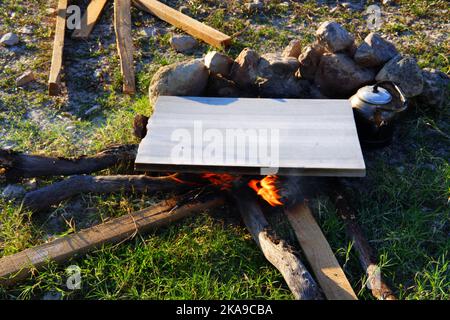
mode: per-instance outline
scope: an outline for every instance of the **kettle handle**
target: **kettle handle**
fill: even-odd
[[[400,109],[397,110],[397,112],[399,112],[403,111],[408,107],[407,100],[403,92],[395,82],[389,81],[380,81],[375,84],[373,88],[374,92],[378,92],[378,87],[382,85],[383,84],[389,84],[393,86],[399,94],[403,105]]]

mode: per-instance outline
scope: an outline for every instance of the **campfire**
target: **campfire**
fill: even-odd
[[[88,192],[101,194],[124,191],[149,193],[159,191],[171,191],[174,196],[148,208],[69,235],[34,248],[0,259],[0,284],[10,285],[27,276],[30,269],[29,260],[33,260],[33,267],[39,269],[50,259],[59,262],[64,262],[67,258],[93,249],[105,243],[121,242],[132,237],[138,232],[162,226],[195,213],[228,204],[237,207],[246,226],[264,255],[281,273],[296,299],[356,299],[355,295],[305,202],[305,193],[300,191],[301,186],[311,185],[310,181],[300,184],[305,179],[300,177],[281,177],[274,175],[261,177],[213,173],[179,173],[163,175],[135,175],[99,176],[83,175],[121,164],[133,164],[138,146],[126,145],[110,148],[94,156],[75,159],[53,158],[29,155],[8,151],[0,151],[0,162],[4,171],[4,178],[11,181],[27,177],[73,175],[67,179],[27,193],[23,201],[24,207],[33,212],[44,211],[55,205],[78,194]],[[370,248],[355,220],[355,214],[346,201],[339,185],[331,179],[323,185],[329,184],[330,188],[320,186],[334,198],[339,217],[343,218],[350,236],[360,254],[361,263],[367,271],[372,290],[375,296],[381,299],[394,299],[393,294],[384,282],[376,277],[377,268]],[[301,261],[295,249],[277,235],[264,216],[275,206],[282,209],[293,227],[303,251],[309,262],[315,278]],[[324,256],[324,260],[316,258]]]
[[[264,256],[282,275],[296,299],[356,299],[356,295],[309,208],[307,199],[316,193],[329,196],[335,205],[338,217],[342,220],[358,254],[361,265],[367,275],[367,285],[377,299],[396,299],[380,275],[371,248],[356,220],[357,214],[350,205],[339,179],[330,176],[364,176],[365,169],[351,111],[346,100],[366,85],[389,81],[399,85],[406,97],[430,101],[430,87],[438,88],[435,101],[440,102],[446,87],[438,83],[436,73],[420,69],[413,58],[401,56],[390,42],[375,33],[370,33],[358,47],[355,43],[355,37],[335,22],[324,22],[316,32],[316,41],[304,48],[300,48],[300,41],[293,41],[284,52],[260,55],[247,47],[234,60],[220,52],[210,52],[202,59],[181,62],[163,67],[154,75],[149,88],[149,99],[156,107],[147,133],[147,117],[139,115],[134,119],[134,133],[141,140],[141,146],[133,145],[113,146],[94,156],[86,156],[75,159],[56,158],[24,154],[0,149],[0,177],[8,181],[38,177],[71,176],[66,179],[27,193],[23,200],[23,207],[33,213],[44,211],[82,193],[107,194],[117,192],[166,192],[170,197],[150,207],[0,259],[0,285],[10,285],[26,277],[33,268],[40,269],[49,259],[61,263],[74,255],[92,250],[105,243],[117,243],[133,237],[136,233],[163,226],[198,212],[224,206],[237,208],[245,225]],[[205,119],[229,127],[243,122],[252,128],[277,129],[283,125],[294,131],[284,135],[283,155],[292,156],[279,166],[280,172],[260,174],[260,163],[245,166],[241,164],[228,166],[214,159],[205,164],[191,158],[185,162],[169,163],[166,151],[172,147],[163,131],[171,125],[169,118],[183,128],[192,115],[196,111]],[[265,217],[276,211],[282,212],[292,227],[302,250],[303,256],[276,233]],[[90,174],[122,164],[129,174],[108,176]],[[160,13],[171,8],[155,6],[155,1],[136,1],[142,8]],[[117,43],[122,67],[134,64],[124,59],[127,46]],[[213,43],[218,47],[230,39],[221,34],[214,34],[221,41]],[[131,68],[121,68],[131,74],[124,74],[124,79],[135,79]],[[172,24],[184,23],[186,18],[177,14]],[[341,148],[338,142],[343,137],[348,148]],[[299,175],[322,176],[315,180]],[[167,149],[151,149],[162,145],[168,145]],[[239,103],[239,97],[246,97],[245,103]],[[164,108],[158,108],[158,103],[163,100]],[[135,92],[132,80],[129,92]],[[153,137],[155,126],[160,131]],[[308,260],[307,266],[302,262],[303,257]],[[64,37],[64,25],[59,33]],[[129,8],[122,9],[123,13],[129,13]],[[297,142],[301,136],[304,146]],[[227,108],[238,110],[233,114]],[[336,119],[345,120],[337,125]]]

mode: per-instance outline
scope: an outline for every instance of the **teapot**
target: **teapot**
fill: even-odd
[[[350,99],[354,114],[359,138],[362,144],[375,147],[384,146],[391,143],[392,139],[395,120],[398,114],[407,108],[407,101],[402,91],[395,83],[388,81],[384,81],[378,83],[360,88]],[[396,93],[395,95],[381,85],[389,85],[395,89]]]

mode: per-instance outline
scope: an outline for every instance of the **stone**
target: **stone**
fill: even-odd
[[[376,33],[370,33],[364,40],[364,42],[360,45],[356,51],[354,56],[354,60],[360,65],[364,67],[377,67],[383,65],[388,61],[397,55],[398,55],[398,51],[392,43],[386,40]]]
[[[359,66],[349,57],[343,53],[333,54],[328,53],[323,55],[321,59],[315,75],[315,83],[323,94],[332,98],[347,98],[354,94],[359,88],[373,82],[375,77],[375,72],[370,69],[366,69]]]
[[[232,66],[230,73],[230,79],[234,81],[236,84],[242,88],[246,88],[254,86],[257,76],[257,70],[260,57],[255,51],[248,48],[245,48],[239,55],[235,60]]]
[[[12,184],[8,184],[1,194],[1,197],[5,199],[10,200],[21,198],[26,193],[25,189],[21,186]]]
[[[352,45],[347,48],[344,52],[345,53],[350,57],[353,59],[355,55],[358,48],[354,42]]]
[[[240,91],[236,85],[233,81],[227,79],[219,73],[217,74],[210,74],[206,91],[206,95],[212,97],[241,97],[242,95]]]
[[[296,58],[290,57],[284,57],[280,54],[272,53],[261,56],[257,69],[258,73],[257,82],[260,96],[268,98],[299,98],[307,96],[307,83],[297,78],[295,74],[299,67],[300,63]]]
[[[321,58],[325,50],[316,43],[312,45],[306,47],[301,54],[298,59],[300,64],[299,69],[299,77],[304,79],[313,80],[318,66]]]
[[[326,21],[320,25],[316,32],[316,36],[319,43],[322,46],[329,52],[334,53],[345,50],[351,46],[354,42],[354,37],[338,23],[330,21]]]
[[[32,34],[33,34],[33,30],[31,26],[24,26],[20,29],[20,33],[29,35]]]
[[[310,98],[310,85],[309,81],[296,78],[294,75],[285,79],[280,80],[279,82],[277,78],[267,79],[258,79],[258,88],[259,96],[266,98]]]
[[[422,72],[414,58],[408,56],[402,58],[399,54],[386,63],[376,76],[376,81],[391,81],[397,84],[403,92],[406,97],[408,98],[416,96],[422,93],[423,87],[423,79]]]
[[[47,14],[50,15],[54,15],[56,13],[56,9],[54,8],[47,8],[46,11]]]
[[[269,53],[261,56],[260,60],[259,60],[257,69],[258,77],[270,78],[275,77],[287,78],[288,77],[293,76],[300,65],[298,59],[291,57],[284,57],[277,53]]]
[[[322,93],[317,86],[313,85],[311,85],[309,90],[310,96],[309,98],[314,99],[330,99],[330,98]]]
[[[422,70],[423,82],[423,90],[421,94],[416,97],[416,101],[418,102],[419,106],[424,106],[434,108],[439,108],[445,105],[445,103],[449,101],[449,93],[450,79],[448,75],[440,71],[434,69],[426,68]]]
[[[210,70],[211,73],[216,74],[221,74],[226,77],[229,75],[232,66],[234,61],[231,58],[224,54],[220,53],[216,51],[210,51],[212,52],[208,52],[204,59],[206,67]]]
[[[177,51],[182,53],[185,52],[189,52],[193,50],[198,44],[197,40],[192,37],[188,35],[173,35],[170,40],[170,43],[173,49]]]
[[[149,96],[151,103],[154,103],[159,95],[163,95],[194,96],[198,96],[203,94],[208,82],[209,75],[209,71],[201,60],[196,59],[190,61],[177,63],[162,67],[156,72],[152,79],[149,89]]]
[[[139,35],[146,38],[155,37],[159,35],[164,34],[164,30],[161,29],[156,27],[144,27],[139,30]]]
[[[29,70],[25,72],[22,75],[17,78],[16,79],[16,86],[20,87],[25,85],[29,83],[30,82],[35,80],[35,76],[33,72],[34,71]]]
[[[12,46],[16,45],[19,41],[19,37],[15,34],[10,32],[5,34],[0,38],[0,44],[2,44],[8,46]]]
[[[282,57],[291,57],[298,58],[301,53],[301,41],[297,39],[293,39],[295,40],[291,40],[287,47],[284,50],[282,55],[284,56]]]

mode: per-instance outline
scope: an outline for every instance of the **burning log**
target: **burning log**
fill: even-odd
[[[342,191],[342,187],[339,182],[334,181],[332,191],[332,195],[338,216],[342,219],[345,224],[347,234],[352,239],[355,248],[358,253],[360,263],[367,275],[367,287],[371,290],[372,294],[376,299],[383,300],[397,300],[395,296],[389,287],[382,278],[374,256],[373,251],[363,233],[361,228],[356,220],[357,213],[348,203]]]
[[[149,192],[160,191],[175,190],[175,187],[184,188],[185,184],[179,184],[174,180],[174,176],[152,177],[141,175],[94,176],[73,176],[67,179],[27,193],[24,198],[23,203],[25,208],[34,212],[43,211],[76,195],[84,193],[93,193],[102,194],[118,192],[122,191],[127,192],[141,192],[145,193]]]
[[[253,238],[263,253],[267,260],[279,270],[283,276],[288,286],[296,299],[303,300],[317,300],[321,298],[317,284],[294,251],[286,242],[277,238],[266,219],[260,207],[257,202],[248,190],[242,190],[240,189],[232,193],[242,217]]]
[[[121,163],[131,164],[135,160],[137,149],[137,145],[118,145],[112,146],[93,156],[83,156],[76,158],[60,158],[35,155],[29,155],[17,152],[4,150],[0,150],[0,176],[3,175],[9,181],[16,181],[21,178],[44,177],[51,176],[87,174],[105,169]]]
[[[153,206],[131,214],[122,216],[96,226],[94,226],[36,247],[27,249],[23,251],[0,259],[0,285],[4,286],[11,285],[26,277],[31,270],[40,269],[49,261],[54,261],[58,263],[62,263],[72,257],[79,254],[84,254],[97,248],[106,243],[117,243],[130,239],[139,233],[167,225],[172,222],[179,220],[196,212],[202,211],[222,205],[224,202],[224,198],[219,196],[209,196],[209,198],[202,201],[197,198],[196,202],[186,203],[193,198],[191,197],[172,198],[161,202]]]

